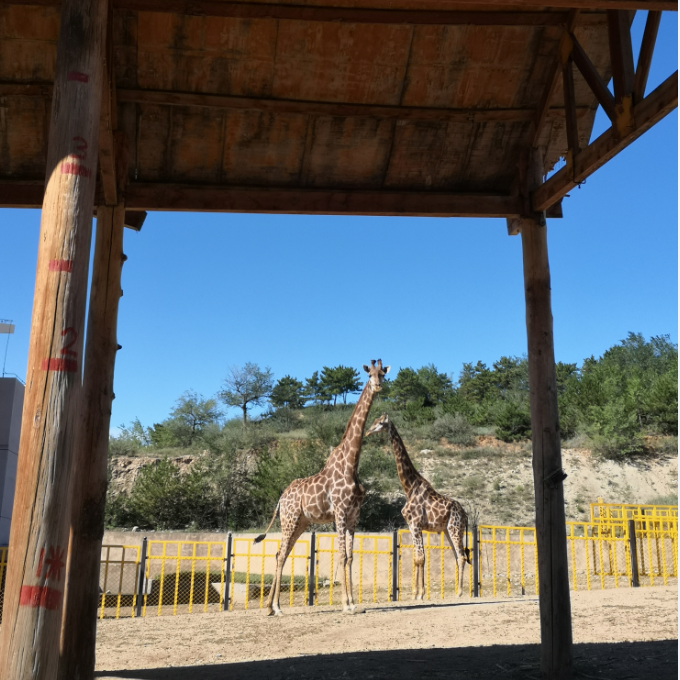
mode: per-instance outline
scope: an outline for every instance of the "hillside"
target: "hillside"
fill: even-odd
[[[463,448],[448,444],[444,439],[434,446],[429,440],[425,449],[422,442],[406,440],[406,445],[419,471],[440,491],[463,502],[471,515],[477,512],[480,524],[532,526],[534,514],[530,442],[509,444],[488,436],[480,436],[473,447]],[[583,448],[569,448],[568,443],[563,449],[563,467],[568,476],[564,483],[567,520],[588,520],[589,504],[601,498],[606,502],[647,503],[666,497],[678,497],[678,454],[657,454],[631,458],[625,462],[606,460]],[[110,498],[131,491],[141,470],[157,463],[159,458],[148,456],[132,457],[115,457],[110,460],[111,480]],[[396,467],[388,465],[375,478],[367,480],[379,491],[384,500],[394,502],[398,508],[404,496],[396,475]],[[193,452],[187,455],[169,458],[183,472],[187,472],[206,452]],[[377,442],[364,455],[373,455],[377,448],[384,456],[391,456],[391,450],[385,443]]]

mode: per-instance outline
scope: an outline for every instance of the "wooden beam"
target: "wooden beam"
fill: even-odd
[[[557,86],[562,64],[561,56],[570,42],[569,33],[573,32],[580,14],[579,9],[574,9],[570,11],[564,33],[561,38],[560,43],[540,100],[539,105],[535,113],[532,129],[532,135],[530,147],[535,147],[538,145],[544,124],[548,116],[548,112]]]
[[[10,539],[12,556],[8,566],[0,641],[0,677],[15,680],[52,680],[58,665],[66,555],[69,538],[69,488],[74,442],[73,437],[80,415],[81,358],[85,313],[102,85],[102,66],[107,18],[107,0],[63,0],[55,67],[55,94],[51,111],[45,192],[42,213],[22,427]]]
[[[143,211],[251,212],[292,214],[334,214],[450,216],[490,216],[495,217],[518,216],[524,213],[519,198],[507,195],[463,194],[429,191],[396,191],[378,190],[374,191],[294,188],[246,187],[222,185],[197,185],[166,183],[149,183],[133,182],[127,186],[125,226],[135,229],[140,229],[146,215]],[[0,207],[27,208],[39,208],[42,194],[42,183],[0,180]],[[552,215],[558,216],[559,208]]]
[[[572,677],[572,634],[563,481],[566,476],[562,469],[559,420],[556,381],[550,279],[547,245],[547,228],[544,220],[527,218],[522,220],[521,230],[526,312],[534,485],[536,516],[536,535],[538,559],[539,606],[541,635],[541,677],[552,680],[567,680]],[[532,149],[533,166],[531,180],[534,187],[539,186],[543,172],[538,149]]]
[[[654,48],[661,18],[661,12],[656,11],[649,12],[646,23],[636,69],[633,88],[633,102],[637,103],[643,99],[645,92],[653,55]]]
[[[123,234],[124,205],[98,206],[96,239],[88,319],[86,356],[83,381],[80,428],[74,455],[70,553],[67,575],[61,650],[57,680],[90,680],[94,677],[97,612],[100,602],[99,579],[102,540],[104,532],[109,434],[113,388],[114,364],[118,345],[116,331],[123,257]]]
[[[570,34],[572,42],[572,55],[574,62],[605,112],[612,122],[616,119],[615,101],[606,84],[599,74],[585,51],[575,36]]]
[[[521,213],[521,202],[517,197],[501,195],[465,194],[438,192],[328,190],[318,189],[276,188],[130,183],[126,195],[127,206],[138,210],[302,214],[319,214],[462,217],[480,216],[495,217],[515,216]]]
[[[678,3],[674,0],[547,0],[485,0],[475,4],[479,10],[470,11],[471,0],[447,0],[447,10],[391,10],[380,7],[367,7],[359,8],[304,5],[287,5],[243,2],[229,2],[221,0],[123,0],[112,0],[115,9],[203,16],[235,17],[248,19],[267,18],[312,21],[344,21],[356,23],[410,23],[445,24],[447,15],[462,15],[448,20],[457,23],[475,23],[469,19],[490,13],[523,14],[533,13],[544,14],[546,9],[623,10],[657,10],[677,11]],[[62,0],[9,0],[8,4],[47,6],[59,6]],[[499,21],[481,16],[478,21]],[[506,21],[515,21],[510,17]]]
[[[531,120],[536,112],[529,108],[447,108],[335,103],[250,97],[122,88],[116,90],[115,99],[120,102],[167,106],[196,107],[242,110],[255,110],[270,113],[292,113],[296,114],[347,117],[362,117],[414,121],[453,121],[483,123],[488,122],[518,122]],[[0,82],[0,96],[51,97],[51,85],[44,83],[27,84],[23,83]],[[548,119],[564,118],[564,108],[553,107],[545,112]],[[591,111],[591,107],[584,106],[577,109],[578,118],[584,117]]]
[[[615,102],[620,105],[625,97],[632,94],[635,74],[630,31],[630,17],[628,12],[619,10],[607,10],[609,42]]]
[[[536,190],[533,195],[533,207],[536,212],[543,211],[581,182],[639,137],[647,130],[678,106],[678,75],[677,71],[633,108],[634,128],[626,135],[621,137],[615,127],[610,128],[587,147],[574,159],[573,168],[563,167]]]

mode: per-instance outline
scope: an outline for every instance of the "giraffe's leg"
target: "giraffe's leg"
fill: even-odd
[[[416,571],[415,578],[415,588],[414,599],[419,600],[423,600],[425,587],[424,586],[425,556],[422,531],[419,526],[410,525],[410,530],[412,535],[414,554],[414,562]]]
[[[347,565],[348,559],[346,545],[346,535],[347,531],[345,518],[340,518],[336,517],[336,526],[338,537],[338,544],[339,564],[342,568],[343,578],[343,596],[342,600],[343,606],[343,613],[354,613],[355,608],[351,599],[351,593],[349,590],[349,584],[352,582],[348,579],[347,572]]]
[[[348,577],[348,603],[350,608],[354,611],[355,607],[353,596],[353,582],[352,575],[353,553],[354,532],[354,528],[346,530],[346,542],[345,546],[347,559],[347,566],[346,566]]]
[[[465,563],[467,562],[463,539],[465,532],[465,524],[461,519],[451,515],[445,531],[445,534],[454,554],[458,567],[457,595],[460,597],[463,593]]]
[[[297,540],[309,525],[308,521],[300,515],[295,522],[285,523],[293,529],[285,532],[282,536],[280,548],[276,556],[277,560],[275,578],[272,584],[268,599],[266,605],[268,616],[274,615],[279,616],[283,615],[279,605],[282,574],[284,565],[288,556]]]

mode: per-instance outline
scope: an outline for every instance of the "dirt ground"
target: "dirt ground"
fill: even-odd
[[[355,678],[402,680],[409,678],[515,679],[540,677],[538,600],[526,598],[509,600],[467,599],[435,604],[399,604],[366,607],[364,613],[344,617],[338,607],[292,608],[282,618],[266,617],[262,610],[101,621],[99,625],[96,678],[137,680],[250,680],[264,677],[273,680],[340,680]],[[676,680],[678,676],[678,586],[572,593],[575,677],[603,680]]]

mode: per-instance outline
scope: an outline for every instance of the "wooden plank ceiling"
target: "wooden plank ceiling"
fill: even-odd
[[[125,133],[130,147],[129,193],[151,191],[154,184],[172,202],[171,184],[208,189],[324,190],[457,195],[475,193],[508,196],[516,194],[517,160],[534,138],[533,121],[552,71],[568,14],[567,9],[515,7],[502,3],[498,10],[477,12],[474,5],[431,1],[319,0],[306,9],[272,2],[265,12],[262,4],[194,3],[148,0],[114,0],[112,28],[117,127]],[[0,6],[0,180],[38,184],[44,181],[51,92],[59,24],[59,5],[48,0]],[[606,83],[611,75],[605,11],[581,10],[573,31]],[[545,169],[550,169],[567,150],[562,90],[559,82],[537,141],[545,150]],[[597,101],[578,71],[574,74],[580,145],[589,142]],[[343,21],[316,20],[319,15],[325,4],[351,12]],[[353,7],[384,12],[351,14]],[[199,202],[193,209],[207,209]]]

